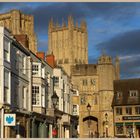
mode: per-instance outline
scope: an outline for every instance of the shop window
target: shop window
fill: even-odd
[[[116,107],[116,115],[122,115],[122,108],[118,107],[117,109]]]
[[[116,133],[119,134],[123,134],[123,126],[116,126]]]
[[[132,108],[130,107],[126,107],[126,114],[131,115],[132,113]]]
[[[140,107],[135,107],[135,112],[136,114],[140,114]]]

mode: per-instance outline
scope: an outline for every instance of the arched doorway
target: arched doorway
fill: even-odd
[[[89,138],[95,137],[96,139],[99,135],[98,131],[99,133],[98,128],[98,118],[97,118],[93,116],[88,116],[84,118],[83,119],[83,129],[84,135],[83,133],[84,137]]]

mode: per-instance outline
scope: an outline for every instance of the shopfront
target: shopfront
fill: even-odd
[[[123,115],[122,120],[121,122],[116,122],[115,125],[115,136],[118,137],[125,137],[136,138],[140,138],[140,116],[124,116]]]

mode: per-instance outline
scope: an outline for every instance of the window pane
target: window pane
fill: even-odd
[[[116,130],[117,134],[123,134],[123,126],[116,126]]]
[[[39,86],[32,86],[32,104],[35,105],[39,105],[40,104],[39,93]]]
[[[4,59],[7,61],[9,61],[9,41],[6,39],[4,39]]]

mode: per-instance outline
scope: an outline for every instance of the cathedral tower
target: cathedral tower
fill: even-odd
[[[88,64],[88,44],[87,29],[86,22],[84,21],[82,21],[79,28],[77,21],[75,26],[72,16],[69,16],[68,18],[68,22],[67,26],[66,24],[63,20],[61,27],[57,22],[56,25],[53,21],[53,19],[50,20],[48,32],[48,54],[54,54],[56,60],[56,64],[63,67],[66,72],[67,72],[69,76],[70,74],[71,65],[80,64]]]
[[[29,40],[29,48],[32,52],[36,53],[37,51],[37,41],[36,36],[34,32],[34,20],[33,16],[29,15],[26,15],[22,13],[18,10],[11,10],[10,12],[2,14],[0,14],[0,26],[4,26],[5,27],[9,30],[10,30],[12,34],[17,36],[18,35],[27,35],[27,36]]]

